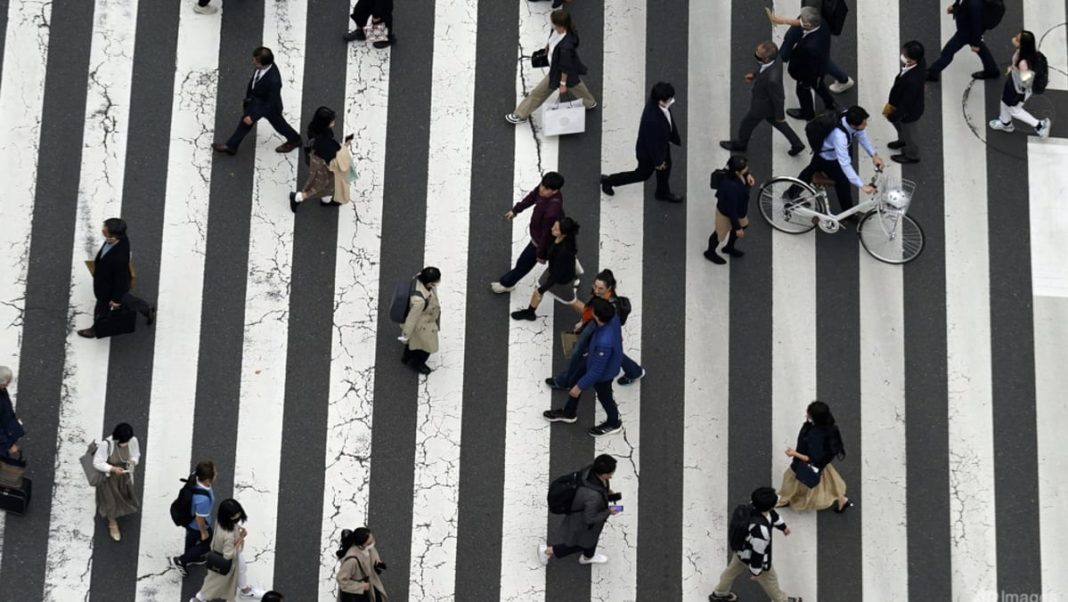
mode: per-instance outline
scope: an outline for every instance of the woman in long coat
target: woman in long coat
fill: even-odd
[[[436,292],[441,276],[440,269],[433,267],[425,267],[415,278],[415,288],[409,300],[409,313],[402,327],[402,340],[406,343],[402,356],[402,362],[421,374],[428,375],[432,370],[425,364],[431,353],[437,353],[441,310]]]
[[[239,526],[247,520],[247,516],[240,503],[233,499],[225,499],[218,507],[214,529],[209,551],[221,554],[224,559],[231,561],[229,570],[225,575],[210,570],[206,571],[202,587],[190,602],[204,602],[221,599],[231,602],[237,601],[239,594],[243,598],[262,598],[266,591],[248,585],[243,548],[247,534],[246,528]]]
[[[336,578],[339,588],[338,602],[384,602],[387,598],[384,586],[380,578],[380,572],[386,568],[375,548],[376,539],[369,529],[361,527],[353,531],[346,530],[342,532],[341,545],[336,554],[340,561]]]
[[[114,429],[112,435],[104,439],[98,447],[93,459],[93,467],[107,477],[96,488],[96,502],[99,515],[107,519],[110,537],[117,542],[121,540],[121,533],[116,519],[135,513],[140,509],[134,485],[134,471],[140,459],[139,443],[128,423],[120,423]]]

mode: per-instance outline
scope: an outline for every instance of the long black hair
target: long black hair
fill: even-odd
[[[229,498],[220,503],[217,513],[217,519],[219,526],[223,528],[227,531],[233,531],[237,524],[245,522],[248,517],[240,503],[236,499]]]
[[[349,549],[353,546],[363,546],[371,536],[371,531],[365,527],[361,527],[354,530],[344,529],[341,534],[340,545],[336,553],[337,558],[340,559],[344,557]]]
[[[1034,71],[1037,54],[1037,48],[1034,33],[1028,30],[1023,30],[1019,32],[1020,42],[1018,58],[1017,64],[1021,60],[1026,60],[1030,69]]]
[[[330,137],[334,135],[330,124],[336,119],[336,112],[325,106],[320,106],[315,112],[308,125],[307,132],[309,138],[315,138],[325,134]]]
[[[825,430],[829,432],[828,443],[829,449],[833,455],[842,460],[846,454],[840,431],[836,424],[835,420],[827,404],[818,400],[811,402],[807,408],[807,412],[814,426]]]
[[[569,217],[563,217],[558,221],[561,234],[564,235],[564,240],[559,244],[570,249],[573,253],[577,253],[577,242],[576,238],[580,228],[579,224],[573,219]]]

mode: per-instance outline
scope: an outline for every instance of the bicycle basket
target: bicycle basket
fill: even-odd
[[[880,191],[880,195],[879,202],[881,210],[897,212],[903,214],[907,212],[916,186],[914,181],[900,178],[895,181],[887,181]]]

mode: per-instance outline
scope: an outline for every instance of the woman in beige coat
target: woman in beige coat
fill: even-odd
[[[430,354],[438,351],[438,337],[441,311],[436,290],[441,278],[440,269],[433,267],[425,267],[414,279],[414,289],[409,301],[409,311],[406,319],[402,326],[401,341],[406,342],[401,361],[421,374],[428,375],[432,370],[425,364]]]
[[[384,587],[379,575],[386,567],[375,548],[375,538],[368,528],[362,527],[352,531],[346,530],[342,532],[341,545],[336,555],[341,561],[336,578],[339,589],[338,602],[381,602],[387,600]]]
[[[243,555],[243,546],[248,532],[239,525],[248,519],[241,505],[235,499],[225,499],[218,507],[215,526],[209,551],[221,554],[224,559],[231,561],[229,570],[225,575],[208,570],[201,588],[189,602],[204,602],[220,599],[233,602],[239,598],[246,599],[260,599],[265,594],[264,590],[250,586],[247,582],[246,565]]]
[[[336,112],[322,105],[316,111],[308,126],[308,144],[305,150],[309,168],[307,177],[303,190],[289,193],[291,210],[295,213],[302,202],[309,198],[319,198],[323,205],[338,205],[348,203],[350,199],[349,190],[349,171],[351,167],[351,157],[347,144],[352,140],[353,134],[346,137],[344,146],[335,140],[333,129],[336,124]]]

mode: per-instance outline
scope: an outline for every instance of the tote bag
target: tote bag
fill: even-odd
[[[543,107],[542,120],[543,131],[546,136],[557,136],[581,133],[585,132],[585,121],[586,111],[581,101],[576,100],[560,102]]]
[[[90,443],[85,454],[81,456],[80,461],[86,476],[89,485],[96,488],[106,478],[105,474],[97,470],[93,465],[95,455],[97,451],[97,444],[95,441]]]

